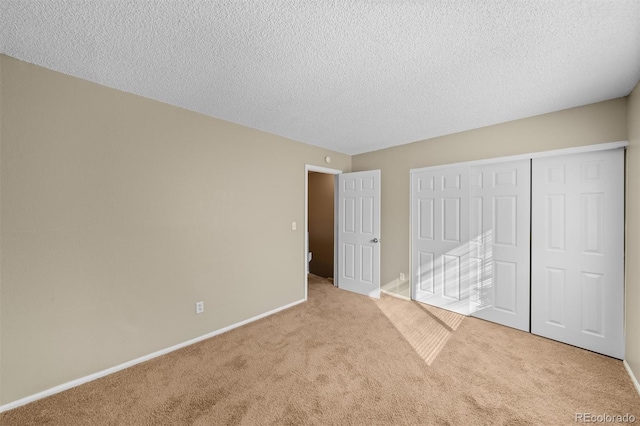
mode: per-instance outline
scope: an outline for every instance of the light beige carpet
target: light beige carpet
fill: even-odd
[[[112,375],[0,415],[1,425],[176,425],[253,424],[276,425],[299,424],[440,424],[463,425],[500,424],[575,424],[575,413],[640,415],[640,399],[620,361],[498,325],[383,295],[379,301],[334,288],[326,280],[310,277],[308,302],[235,330]]]

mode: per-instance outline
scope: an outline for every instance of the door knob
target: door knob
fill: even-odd
[[[371,241],[374,243],[378,243],[380,240],[377,238],[375,238]]]

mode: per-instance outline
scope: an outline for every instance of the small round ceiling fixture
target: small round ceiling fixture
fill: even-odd
[[[331,161],[331,160],[330,156],[325,156],[324,160],[325,160],[326,163],[330,163]]]

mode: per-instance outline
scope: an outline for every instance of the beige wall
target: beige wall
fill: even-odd
[[[335,176],[328,174],[310,172],[308,182],[308,212],[309,220],[308,224],[309,230],[309,249],[312,253],[312,260],[310,263],[310,272],[321,277],[333,277],[334,259],[334,198]]]
[[[352,164],[349,156],[321,149],[83,81],[0,55],[2,74],[1,189],[0,210],[2,251],[1,268],[1,405],[153,352],[304,298],[304,183],[305,163],[324,166],[323,157],[330,155],[336,168],[348,171]],[[195,316],[194,303],[205,301],[205,313]],[[291,231],[291,221],[298,222],[298,231]]]
[[[635,88],[628,100],[628,137],[629,145],[627,150],[626,193],[626,290],[626,359],[635,376],[640,381],[640,261],[640,201],[640,82]]]
[[[352,158],[352,171],[380,169],[382,176],[381,234],[384,242],[381,247],[381,284],[388,283],[398,278],[400,272],[409,273],[409,243],[410,169],[429,166],[563,148],[575,146],[623,140],[627,138],[626,122],[627,118],[626,98],[614,100],[585,106],[436,138],[368,153],[357,155]]]

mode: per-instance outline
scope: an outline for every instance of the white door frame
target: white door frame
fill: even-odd
[[[568,148],[559,149],[506,156],[476,160],[445,164],[436,165],[410,169],[410,174],[417,173],[424,171],[430,171],[455,167],[478,166],[503,162],[507,162],[548,157],[599,151],[621,148],[626,148],[628,145],[628,141],[617,141],[597,144],[584,145]]]
[[[308,276],[307,272],[308,264],[308,249],[309,245],[308,236],[308,198],[309,194],[308,181],[308,176],[309,172],[317,172],[336,176],[344,172],[341,170],[306,164],[305,164],[305,188],[304,231],[305,235],[304,258],[304,300],[307,301],[308,289]],[[337,286],[338,242],[337,234],[338,230],[338,193],[337,189],[338,181],[339,180],[335,179],[334,190],[334,275],[334,285]]]

